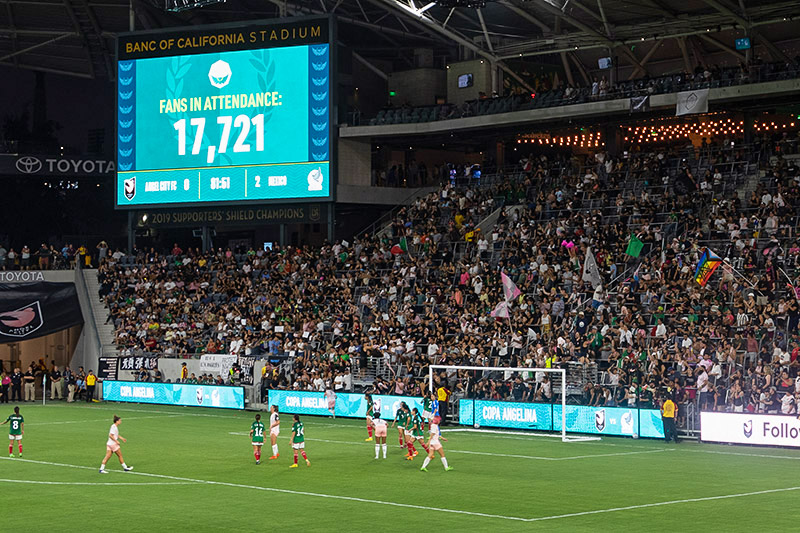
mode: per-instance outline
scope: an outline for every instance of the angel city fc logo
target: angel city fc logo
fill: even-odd
[[[131,201],[135,197],[136,193],[136,176],[131,176],[133,177],[125,179],[123,183],[124,187],[124,194],[127,200]]]
[[[753,424],[752,420],[747,420],[747,421],[743,423],[743,431],[744,435],[746,438],[750,438],[752,436]]]
[[[202,387],[199,387],[196,391],[196,398],[198,405],[202,405],[204,397],[204,392]]]
[[[211,85],[219,89],[223,88],[229,84],[232,76],[232,72],[230,66],[226,61],[219,60],[211,65],[208,75]]]
[[[12,311],[4,311],[0,312],[0,335],[20,338],[24,338],[42,327],[43,321],[39,300]]]
[[[18,158],[15,164],[16,167],[19,172],[25,174],[34,174],[39,172],[42,168],[42,164],[41,160],[35,157],[29,156],[24,156],[19,158]]]
[[[595,412],[595,425],[598,431],[604,431],[606,424],[606,414],[605,409],[601,409]]]

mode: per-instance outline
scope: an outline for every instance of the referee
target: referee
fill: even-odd
[[[661,408],[662,419],[666,443],[671,441],[669,440],[674,440],[675,443],[678,443],[677,432],[675,424],[675,418],[677,411],[677,407],[676,405],[670,396],[666,396]]]

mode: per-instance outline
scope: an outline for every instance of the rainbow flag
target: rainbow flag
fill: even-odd
[[[714,272],[722,262],[722,258],[706,248],[698,263],[695,274],[695,279],[700,285],[704,287]]]

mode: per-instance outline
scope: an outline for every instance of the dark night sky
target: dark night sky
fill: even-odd
[[[105,154],[109,156],[113,155],[114,107],[115,103],[114,84],[104,79],[88,79],[52,74],[45,74],[45,83],[47,98],[47,117],[61,125],[57,135],[62,145],[72,147],[77,154],[85,153],[87,146],[87,132],[92,129],[102,128],[106,130]],[[18,114],[26,108],[32,116],[35,75],[33,71],[0,66],[0,118],[12,114]]]

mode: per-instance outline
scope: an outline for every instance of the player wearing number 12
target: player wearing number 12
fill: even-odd
[[[256,413],[255,420],[251,426],[250,434],[253,447],[256,464],[260,464],[261,452],[264,442],[264,433],[265,427],[261,421],[261,415]]]
[[[289,468],[298,468],[298,450],[299,450],[308,467],[310,463],[304,449],[304,426],[300,419],[298,414],[293,415],[294,421],[292,428],[292,433],[291,440],[294,453],[294,463]]]
[[[20,414],[19,407],[14,407],[14,414],[10,415],[1,425],[8,423],[10,424],[9,433],[9,457],[13,457],[13,444],[15,440],[17,441],[19,457],[22,457],[22,439],[24,432],[24,419]]]

